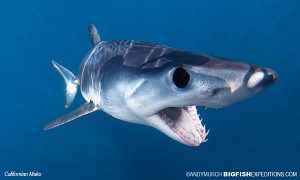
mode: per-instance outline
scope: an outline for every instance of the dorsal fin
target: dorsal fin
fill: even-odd
[[[100,42],[101,40],[100,36],[99,35],[96,27],[92,24],[90,24],[88,28],[90,39],[92,46],[94,46]]]

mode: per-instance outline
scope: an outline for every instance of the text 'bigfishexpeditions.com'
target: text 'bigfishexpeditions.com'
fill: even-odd
[[[236,178],[234,177],[241,178],[257,178],[277,178],[275,177],[284,178],[297,178],[297,172],[295,171],[285,171],[279,172],[281,171],[275,172],[270,172],[272,171],[264,172],[258,172],[260,171],[255,172],[251,171],[247,172],[248,171],[240,172],[231,172],[227,171],[219,172],[209,172],[191,171],[187,171],[185,175],[189,178],[195,178],[206,177],[210,178],[217,177],[225,177]]]

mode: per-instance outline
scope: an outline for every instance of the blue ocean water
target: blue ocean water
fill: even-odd
[[[45,0],[10,1],[2,0],[0,4],[0,68],[1,85],[0,92],[1,103],[0,138],[0,180],[5,171],[25,172],[30,171],[39,171],[45,179],[63,178],[84,179],[184,179],[186,171],[300,171],[300,137],[299,133],[300,117],[299,104],[300,34],[300,1],[284,0],[231,0],[227,1],[215,0],[186,1],[158,0],[147,1],[131,0],[124,1],[100,0],[73,1]],[[272,68],[278,72],[279,78],[275,85],[252,98],[223,109],[198,109],[204,122],[211,131],[207,142],[196,148],[188,147],[178,143],[152,128],[120,121],[102,112],[93,113],[73,122],[50,131],[43,131],[42,127],[51,120],[74,109],[85,101],[79,93],[70,109],[64,109],[64,84],[50,64],[50,60],[54,59],[67,67],[72,71],[76,72],[83,57],[90,47],[87,29],[89,23],[94,23],[99,29],[101,38],[105,40],[128,39],[143,40],[208,54],[222,56]]]

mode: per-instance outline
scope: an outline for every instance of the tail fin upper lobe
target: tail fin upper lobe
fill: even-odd
[[[71,72],[67,69],[56,62],[54,61],[52,61],[53,66],[57,71],[63,79],[64,80],[66,85],[65,96],[66,98],[65,103],[65,107],[67,108],[73,101],[76,95],[79,83],[79,82],[76,76]]]

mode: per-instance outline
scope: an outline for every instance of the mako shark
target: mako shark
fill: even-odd
[[[102,41],[94,25],[89,25],[89,31],[92,47],[81,63],[77,76],[56,62],[52,61],[54,67],[65,81],[66,87],[65,93],[66,97],[65,108],[73,102],[79,84],[82,95],[87,102],[74,111],[56,119],[48,124],[43,128],[47,130],[59,126],[94,111],[101,110],[118,119],[134,123],[152,126],[178,142],[191,146],[197,146],[205,141],[208,133],[202,123],[197,112],[196,106],[201,106],[213,108],[221,108],[254,95],[274,83],[277,78],[277,73],[270,69],[214,56],[195,53],[162,45],[158,45],[146,42],[131,40]]]

